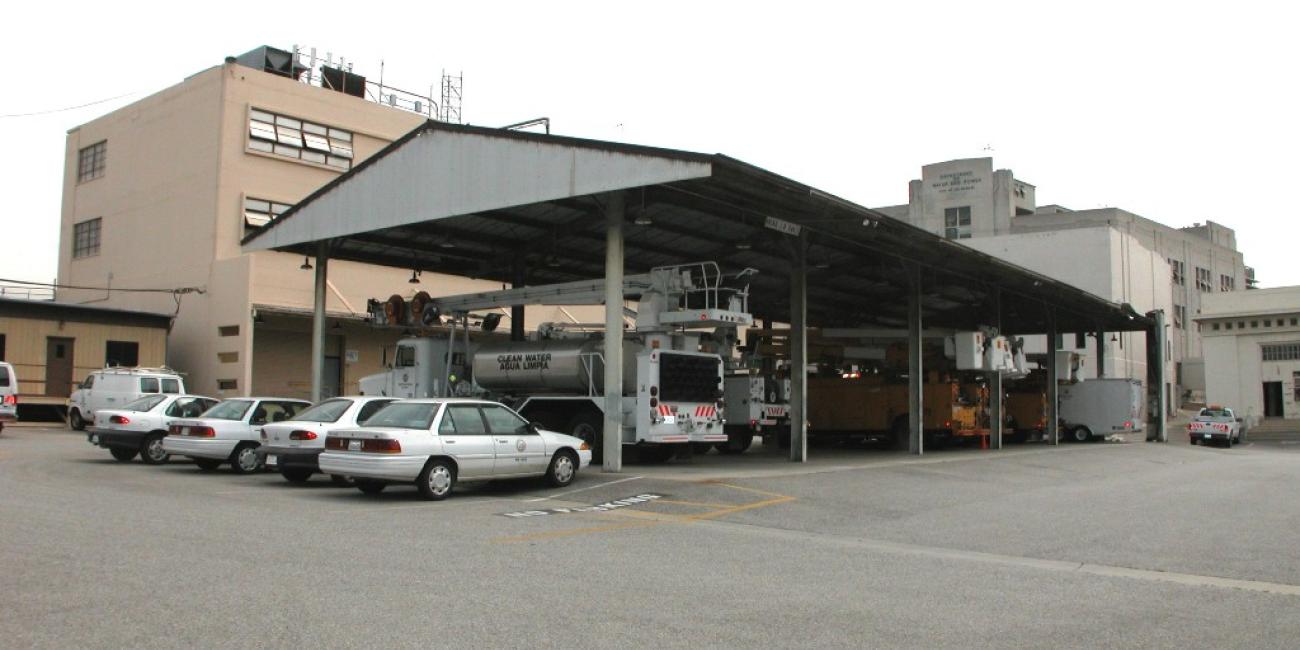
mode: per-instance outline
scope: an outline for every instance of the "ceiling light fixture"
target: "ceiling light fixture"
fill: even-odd
[[[310,258],[305,255],[303,264],[298,267],[302,270],[311,270],[314,268],[310,262]]]
[[[753,246],[748,242],[736,242],[734,247],[738,250],[750,250]]]
[[[419,276],[421,272],[418,270],[413,270],[411,278],[408,281],[408,283],[413,284],[420,284]]]

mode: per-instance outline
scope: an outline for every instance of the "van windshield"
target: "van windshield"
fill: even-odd
[[[232,420],[242,420],[245,414],[254,403],[250,400],[227,400],[222,402],[205,412],[202,417],[209,419]]]
[[[133,401],[123,405],[122,409],[130,411],[143,412],[150,411],[167,397],[160,395],[151,395]]]
[[[294,420],[305,421],[311,421],[323,423],[328,422],[336,422],[346,411],[353,401],[345,399],[332,399],[320,403],[293,417]]]
[[[411,429],[428,429],[437,410],[439,405],[435,403],[392,403],[382,408],[373,416],[361,424],[367,427],[387,427]]]

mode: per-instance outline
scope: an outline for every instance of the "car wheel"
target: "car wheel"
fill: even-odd
[[[198,468],[203,471],[213,471],[219,468],[223,461],[217,459],[201,458],[197,458],[193,460]]]
[[[233,472],[237,474],[248,474],[254,472],[263,468],[264,459],[259,457],[256,451],[256,445],[250,444],[241,444],[233,453],[230,459]]]
[[[289,482],[297,484],[302,484],[307,482],[314,472],[309,469],[301,468],[282,468],[280,470],[281,475]]]
[[[140,452],[142,461],[147,464],[155,465],[165,463],[169,458],[169,454],[163,449],[163,436],[160,434],[152,434],[145,439]]]
[[[566,487],[574,481],[578,470],[578,461],[571,451],[561,450],[554,455],[548,468],[546,477],[551,486],[558,487]]]
[[[73,429],[79,431],[84,430],[86,423],[79,410],[74,408],[69,411],[69,426]]]
[[[127,462],[133,459],[137,455],[137,450],[114,447],[110,448],[110,452],[115,459],[122,462]]]
[[[455,481],[455,472],[453,466],[447,461],[440,459],[433,459],[428,462],[417,479],[417,487],[424,498],[430,500],[441,500],[446,498],[452,491]]]
[[[1072,441],[1080,443],[1092,441],[1092,432],[1085,426],[1077,426],[1071,431]]]
[[[342,475],[332,474],[330,477],[332,483],[337,486],[346,487],[353,487],[357,485],[356,480],[350,477]]]
[[[355,485],[362,493],[369,495],[375,495],[380,493],[387,487],[386,483],[380,481],[366,480],[356,480]]]

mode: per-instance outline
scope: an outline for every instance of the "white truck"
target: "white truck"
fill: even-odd
[[[1143,383],[1138,380],[1122,378],[1099,378],[1085,380],[1074,383],[1062,383],[1059,387],[1059,417],[1062,434],[1076,442],[1085,442],[1103,437],[1112,433],[1132,433],[1143,431],[1142,409],[1144,398]]]
[[[665,461],[689,443],[712,445],[726,442],[723,390],[724,362],[719,354],[701,351],[700,330],[749,326],[753,322],[748,310],[748,289],[743,280],[752,270],[725,277],[713,261],[652,269],[649,273],[625,277],[623,296],[638,299],[634,328],[623,335],[622,443],[637,450],[642,461]],[[542,326],[533,340],[457,345],[446,355],[447,339],[404,339],[399,341],[395,368],[362,380],[362,394],[388,389],[387,395],[404,398],[443,395],[474,394],[504,401],[544,429],[570,434],[589,443],[598,461],[602,455],[605,402],[603,394],[605,341],[599,332],[581,332],[573,326]],[[590,280],[432,299],[439,313],[464,316],[472,310],[489,310],[520,304],[572,305],[601,303],[604,297],[604,280]],[[456,365],[455,347],[470,351],[469,381],[444,381],[440,387],[431,385],[440,368],[449,380]],[[438,354],[453,363],[438,362]]]
[[[1218,443],[1230,448],[1234,443],[1238,443],[1242,441],[1243,420],[1235,415],[1234,410],[1218,405],[1210,405],[1200,410],[1187,426],[1190,444],[1205,444]]]

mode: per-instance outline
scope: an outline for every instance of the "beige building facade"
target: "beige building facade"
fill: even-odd
[[[1207,383],[1206,398],[1210,402],[1232,407],[1255,424],[1266,418],[1300,420],[1300,287],[1292,286],[1208,296],[1202,303],[1200,315],[1195,318],[1203,341]]]
[[[97,300],[102,305],[176,315],[167,348],[167,364],[185,373],[191,391],[215,395],[271,394],[292,397],[310,394],[309,332],[313,277],[301,257],[274,252],[242,253],[239,242],[245,235],[423,122],[428,117],[227,60],[160,92],[73,129],[67,135],[59,267],[60,284],[114,288],[159,288],[183,290],[177,295],[60,289],[57,301],[75,303]],[[501,288],[495,284],[446,275],[421,274],[419,284],[410,284],[412,271],[338,261],[330,263],[327,312],[331,315],[327,393],[356,393],[359,377],[382,369],[387,351],[404,332],[396,328],[374,328],[364,322],[367,299],[427,291],[434,296]],[[531,309],[527,317],[531,324],[566,316],[555,310]]]
[[[1037,205],[1037,187],[1015,178],[1011,170],[995,169],[991,157],[954,160],[923,166],[922,178],[909,183],[909,204],[877,208],[882,212],[993,255],[1085,289],[1116,302],[1128,303],[1140,312],[1163,308],[1169,328],[1170,404],[1203,400],[1206,383],[1201,337],[1191,323],[1206,296],[1246,289],[1253,279],[1237,247],[1233,230],[1215,222],[1197,223],[1190,227],[1174,228],[1115,207],[1076,211],[1057,205]],[[1084,333],[1072,333],[1063,338],[1065,348],[1087,352],[1093,359],[1089,373],[1096,373],[1095,355],[1104,354],[1120,363],[1109,368],[1134,378],[1145,379],[1145,340],[1130,334],[1090,343]]]

